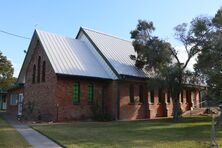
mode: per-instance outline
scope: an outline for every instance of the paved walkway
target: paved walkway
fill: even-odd
[[[26,140],[33,148],[61,148],[60,146],[51,140],[49,139],[45,136],[36,131],[28,126],[27,124],[21,123],[14,118],[6,114],[1,112],[0,115],[2,115],[6,121],[14,127]]]

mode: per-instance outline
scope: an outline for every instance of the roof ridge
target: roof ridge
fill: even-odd
[[[71,39],[76,39],[74,38],[60,34],[58,33],[45,31],[43,30],[35,29],[35,30],[37,33],[40,32],[52,34],[57,36]]]
[[[88,30],[101,34],[112,37],[118,39],[128,42],[132,43],[132,41],[118,37],[119,36],[112,35],[102,32],[89,28],[85,27],[81,27],[84,29]]]

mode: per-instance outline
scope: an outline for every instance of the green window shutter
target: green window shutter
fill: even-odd
[[[88,103],[91,103],[89,104],[93,103],[93,84],[88,84],[88,89],[87,93]]]
[[[80,103],[80,87],[79,82],[74,82],[73,93],[73,104],[77,104]]]

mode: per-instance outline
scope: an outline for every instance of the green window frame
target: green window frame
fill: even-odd
[[[79,82],[74,82],[73,91],[73,104],[79,104],[80,102],[80,86]]]
[[[94,93],[93,85],[91,82],[89,85],[88,83],[88,88],[87,95],[88,103],[91,104],[93,103]]]

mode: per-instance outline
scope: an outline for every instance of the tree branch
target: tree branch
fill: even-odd
[[[172,48],[169,48],[169,50],[170,50],[172,54],[175,58],[177,60],[178,64],[182,64],[181,63],[177,55],[174,51],[176,51]]]

